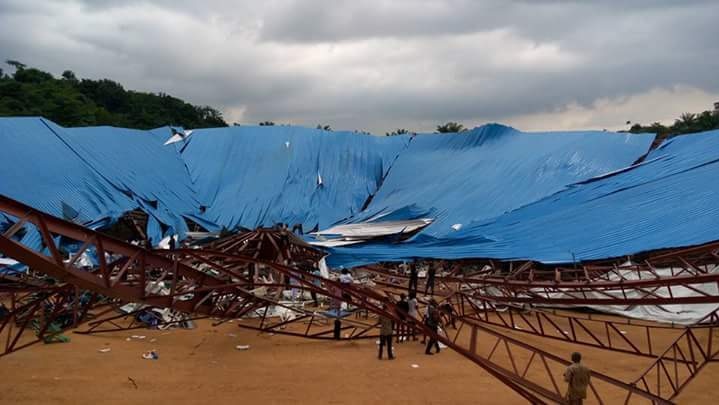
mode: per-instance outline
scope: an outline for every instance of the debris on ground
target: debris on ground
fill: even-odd
[[[237,345],[236,348],[238,350],[248,350],[250,349],[250,345]]]
[[[111,348],[107,347],[108,348],[99,349],[98,352],[103,353],[107,353],[111,351]]]
[[[142,356],[143,359],[152,360],[157,360],[159,359],[159,355],[155,349],[148,351],[143,353]]]

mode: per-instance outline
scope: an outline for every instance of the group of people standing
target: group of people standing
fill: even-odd
[[[394,355],[392,349],[392,339],[396,330],[397,334],[396,343],[402,343],[410,340],[417,341],[415,322],[422,321],[427,329],[432,332],[427,336],[423,335],[422,344],[426,342],[425,355],[433,355],[432,350],[434,347],[436,353],[440,353],[440,347],[436,335],[440,332],[441,318],[441,314],[439,306],[434,298],[430,298],[423,318],[420,317],[416,295],[410,295],[409,300],[405,294],[401,294],[397,306],[396,314],[400,321],[397,323],[396,328],[391,318],[381,315],[379,320],[380,326],[380,341],[378,358],[382,359],[384,348],[386,347],[388,359],[394,359]],[[387,306],[383,309],[387,310]]]
[[[405,271],[409,278],[408,287],[408,295],[412,296],[412,295],[416,296],[418,290],[419,272],[418,267],[416,262],[411,262],[408,264],[404,264],[401,266]],[[434,295],[435,289],[435,282],[437,271],[442,271],[442,263],[440,262],[428,266],[426,273],[425,291],[424,291],[425,295]]]

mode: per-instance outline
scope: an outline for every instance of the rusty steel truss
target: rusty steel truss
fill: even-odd
[[[15,222],[0,235],[0,253],[29,266],[31,276],[0,276],[0,301],[7,309],[0,319],[0,339],[5,335],[2,355],[41,341],[51,341],[66,329],[83,324],[78,333],[99,333],[143,327],[135,318],[136,312],[153,308],[171,309],[179,316],[163,325],[206,317],[222,322],[235,319],[241,328],[315,339],[360,339],[377,337],[377,316],[385,316],[421,334],[434,337],[475,364],[532,403],[562,403],[564,391],[561,375],[569,361],[524,340],[522,336],[561,341],[653,360],[644,373],[628,381],[595,371],[592,375],[591,398],[599,403],[670,403],[707,364],[716,360],[716,346],[711,339],[718,318],[715,310],[699,325],[684,327],[547,309],[536,305],[612,305],[719,304],[717,290],[702,287],[719,282],[713,268],[719,261],[718,244],[666,252],[627,263],[604,263],[567,268],[549,268],[532,262],[504,265],[489,262],[472,272],[465,272],[457,262],[437,277],[436,299],[450,304],[457,327],[451,334],[449,324],[441,331],[430,330],[418,319],[409,321],[396,309],[397,294],[407,289],[407,277],[392,266],[371,266],[356,270],[360,283],[344,284],[332,278],[323,278],[307,271],[324,255],[285,230],[261,229],[224,238],[197,249],[151,251],[62,220],[0,195],[0,212]],[[34,251],[19,242],[18,234],[35,228],[42,237],[44,251]],[[99,259],[98,265],[88,269],[77,264],[82,254],[92,250]],[[671,333],[677,336],[668,347],[661,347],[655,335]],[[117,308],[130,302],[141,305],[137,310],[118,314]],[[60,241],[71,241],[81,247],[73,252],[64,252]],[[679,295],[678,289],[692,293]]]

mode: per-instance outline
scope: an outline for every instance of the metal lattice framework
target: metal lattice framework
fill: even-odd
[[[240,318],[242,328],[316,339],[358,339],[376,337],[376,316],[383,315],[436,339],[470,360],[532,403],[562,402],[561,374],[569,361],[525,341],[521,336],[530,335],[654,360],[644,373],[629,382],[593,371],[591,397],[599,403],[669,403],[717,354],[711,336],[718,319],[716,310],[707,316],[701,325],[682,327],[545,309],[534,305],[646,305],[719,303],[717,290],[702,287],[719,282],[719,276],[711,270],[719,260],[716,244],[646,256],[640,263],[584,265],[578,268],[546,268],[530,261],[501,268],[491,262],[472,273],[463,273],[459,263],[437,278],[439,285],[434,297],[451,305],[458,327],[453,334],[430,330],[418,320],[408,323],[397,314],[396,294],[407,289],[407,277],[391,267],[372,266],[356,270],[363,283],[345,284],[307,272],[306,264],[316,262],[323,255],[286,231],[263,229],[225,238],[196,250],[150,251],[53,217],[5,197],[0,197],[0,212],[16,222],[0,235],[0,253],[29,266],[32,271],[24,276],[1,276],[0,299],[7,311],[1,317],[0,336],[5,343],[0,356],[41,341],[52,341],[60,332],[89,321],[81,333],[95,333],[142,327],[134,319],[136,312],[149,308],[167,308],[179,315],[165,324],[206,317],[216,318],[219,322]],[[45,250],[38,252],[20,244],[18,235],[33,226],[41,236]],[[334,307],[334,312],[306,304],[306,294],[319,296],[322,301],[346,303],[352,309],[345,313]],[[100,262],[90,269],[78,265],[82,254],[93,250]],[[656,333],[676,335],[669,347],[659,347]],[[118,314],[117,309],[128,302],[143,305],[135,311]],[[61,241],[75,243],[80,248],[70,253],[63,252]],[[300,296],[287,299],[288,290]],[[280,308],[286,316],[272,314]]]

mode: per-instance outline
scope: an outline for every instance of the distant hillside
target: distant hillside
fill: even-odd
[[[227,126],[220,111],[208,106],[196,106],[179,99],[163,93],[156,94],[125,90],[121,84],[107,79],[97,80],[77,79],[72,71],[65,71],[59,79],[46,72],[33,68],[28,68],[21,63],[14,61],[7,61],[16,70],[12,75],[6,74],[0,68],[0,116],[42,116],[64,126],[86,126],[107,125],[130,128],[149,129],[167,125],[173,125],[192,128]]]

